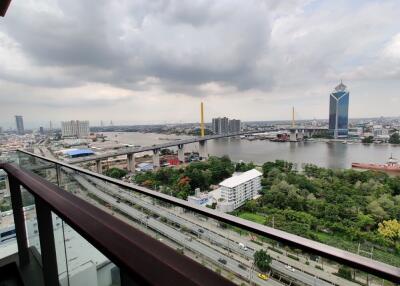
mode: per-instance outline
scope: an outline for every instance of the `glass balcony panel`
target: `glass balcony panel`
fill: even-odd
[[[18,252],[14,222],[10,193],[8,179],[7,174],[0,169],[0,260],[8,256]]]
[[[208,216],[195,209],[190,209],[185,202],[179,204],[172,201],[167,202],[159,198],[155,198],[149,193],[139,192],[136,188],[118,184],[103,178],[80,172],[71,168],[63,166],[59,171],[59,186],[129,224],[170,247],[239,285],[333,285],[394,285],[394,284],[361,271],[350,268],[332,260],[327,259],[255,233],[248,231],[244,225],[240,227]],[[78,241],[85,240],[70,228],[65,234],[65,247],[67,254],[68,267],[72,273],[79,273],[81,269],[95,267],[97,271],[99,265],[107,261],[106,257],[94,253],[89,255],[84,252],[77,251],[78,247],[74,245],[74,237]],[[173,190],[161,190],[162,194],[156,195],[172,194]],[[84,255],[93,258],[80,260]],[[112,277],[114,270],[109,269]],[[88,245],[86,241],[82,245]],[[89,244],[88,249],[93,248]],[[98,280],[101,275],[97,274]],[[76,268],[76,272],[71,271]]]
[[[56,164],[48,161],[23,152],[18,152],[18,162],[19,166],[23,168],[31,171],[50,182],[57,184],[57,175]],[[49,152],[51,151],[46,151]]]
[[[30,247],[39,254],[41,254],[40,240],[39,233],[36,210],[35,199],[33,195],[29,191],[22,187],[21,186],[22,204],[23,202],[24,212],[25,218],[26,232],[28,243],[28,247]]]
[[[63,222],[59,234],[58,234],[64,243],[60,243],[60,249],[57,249],[57,256],[60,255],[60,263],[64,263],[65,267],[63,269],[59,269],[60,277],[60,284],[63,286],[79,286],[83,285],[98,286],[116,286],[120,285],[120,275],[118,267],[67,224]],[[65,247],[63,250],[61,246]],[[65,260],[61,261],[63,257]]]

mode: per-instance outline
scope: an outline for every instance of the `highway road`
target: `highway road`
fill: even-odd
[[[105,191],[109,195],[108,199],[116,202],[116,196],[122,199],[130,202],[160,216],[164,217],[170,221],[184,227],[192,232],[197,234],[202,240],[209,241],[214,245],[221,247],[221,251],[229,250],[242,256],[248,259],[243,263],[248,263],[247,261],[252,261],[255,250],[251,248],[244,250],[237,242],[220,235],[204,227],[187,220],[181,217],[167,209],[152,203],[151,198],[145,198],[139,195],[135,195],[131,192],[126,191],[114,185],[106,184],[104,181],[88,176],[83,177],[79,176],[79,182],[97,196],[104,198],[103,193]],[[309,285],[331,286],[332,284],[324,281],[301,271],[288,269],[285,264],[276,260],[273,260],[272,269],[303,283]],[[235,260],[236,265],[231,268],[235,269],[235,272],[248,279],[248,273],[246,277],[241,273],[243,270],[237,266],[238,262]],[[117,208],[125,204],[122,203],[118,203]],[[128,206],[128,208],[134,209],[132,207]],[[191,250],[193,250],[197,252],[196,248]],[[236,272],[237,268],[240,272]]]
[[[245,278],[249,279],[250,274],[249,271],[243,269],[238,266],[239,262],[224,254],[219,252],[205,244],[202,243],[193,237],[187,234],[185,234],[174,228],[152,217],[147,215],[128,205],[120,202],[118,203],[116,198],[112,196],[100,191],[83,177],[79,175],[74,175],[74,178],[89,192],[93,194],[105,202],[109,204],[138,221],[146,225],[150,228],[183,246],[183,247],[206,257],[222,268],[224,268]],[[280,286],[283,285],[271,279],[265,281],[256,276],[252,276],[253,281],[260,285],[265,285]],[[226,260],[226,264],[222,264],[219,260],[220,259]]]

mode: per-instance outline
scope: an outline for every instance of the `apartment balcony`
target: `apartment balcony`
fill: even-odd
[[[13,212],[3,212],[0,226],[7,221],[15,227],[15,239],[12,232],[7,232],[5,240],[0,242],[0,280],[8,285],[174,285],[355,285],[397,285],[400,281],[400,272],[399,268],[285,232],[202,207],[144,188],[103,176],[81,168],[45,158],[23,151],[17,151],[14,163],[0,163],[0,168],[7,172]],[[261,273],[254,264],[254,252],[265,249],[272,258],[269,271]],[[344,265],[351,271],[351,278],[344,278],[336,273]]]

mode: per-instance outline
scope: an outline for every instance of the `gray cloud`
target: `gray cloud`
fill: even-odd
[[[9,94],[30,94],[30,101],[49,108],[61,106],[75,106],[75,96],[82,97],[82,114],[89,106],[95,109],[101,106],[116,104],[127,98],[145,94],[152,98],[181,94],[194,97],[225,96],[249,97],[249,106],[260,98],[280,104],[280,109],[288,98],[292,101],[288,105],[298,104],[310,113],[300,98],[324,97],[340,77],[351,80],[361,92],[369,86],[363,81],[379,72],[381,80],[398,80],[398,57],[384,54],[400,32],[400,21],[397,14],[400,9],[399,1],[366,1],[360,2],[336,1],[332,2],[299,0],[286,1],[240,0],[203,1],[197,0],[116,1],[96,0],[80,1],[14,0],[7,16],[2,22],[0,28],[0,59],[6,62],[0,66],[0,79],[7,87],[0,91],[0,101],[11,104]],[[393,96],[393,89],[399,85],[392,84],[387,96]],[[19,100],[24,104],[20,96],[14,96],[13,105]],[[41,94],[47,95],[43,102]],[[255,114],[249,110],[249,117]]]

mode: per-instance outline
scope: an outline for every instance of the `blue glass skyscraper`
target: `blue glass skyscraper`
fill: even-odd
[[[348,135],[348,118],[349,96],[349,92],[346,86],[341,82],[333,91],[330,95],[330,100],[329,123],[329,129],[333,134],[335,138]]]

